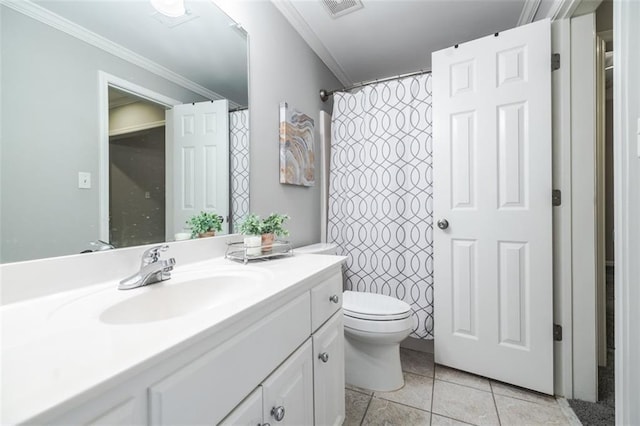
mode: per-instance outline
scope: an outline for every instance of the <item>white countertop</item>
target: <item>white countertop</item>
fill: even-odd
[[[291,257],[245,265],[221,258],[174,268],[171,280],[133,290],[119,291],[116,281],[105,282],[74,290],[3,306],[0,310],[0,321],[2,329],[2,386],[0,423],[5,424],[22,423],[62,406],[71,410],[77,403],[76,399],[90,390],[97,393],[103,385],[112,386],[129,378],[148,367],[150,360],[157,360],[204,337],[225,339],[223,331],[240,318],[263,315],[265,307],[285,299],[287,295],[303,293],[313,284],[313,278],[341,264],[344,257],[317,255],[298,255]],[[98,317],[107,308],[144,292],[154,291],[159,286],[180,285],[181,279],[199,271],[243,270],[260,273],[261,280],[258,286],[247,295],[233,302],[215,306],[171,319],[123,325],[105,324]]]

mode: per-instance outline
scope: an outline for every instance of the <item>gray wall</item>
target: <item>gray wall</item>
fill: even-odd
[[[342,86],[339,82],[301,37],[268,0],[252,1],[218,0],[217,4],[248,31],[250,44],[250,84],[250,126],[251,144],[250,207],[252,212],[264,215],[274,212],[287,213],[292,217],[287,226],[292,235],[288,238],[296,246],[320,241],[320,170],[319,115],[320,110],[331,112],[331,104],[320,101],[318,93],[321,88],[331,89]],[[286,101],[291,105],[315,119],[316,185],[310,188],[279,184],[279,105],[280,101]]]
[[[98,238],[99,183],[98,69],[120,77],[175,99],[187,102],[204,100],[199,96],[94,47],[5,7],[1,7],[1,56],[2,118],[0,179],[1,211],[1,232],[0,261],[7,262],[77,253],[88,247],[87,243]],[[92,190],[77,189],[79,171],[92,173]]]

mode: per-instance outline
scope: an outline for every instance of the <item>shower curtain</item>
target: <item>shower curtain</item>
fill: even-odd
[[[410,304],[414,324],[411,336],[423,339],[433,339],[433,248],[431,75],[423,75],[366,86],[357,93],[335,93],[332,126],[328,230],[328,240],[337,244],[339,253],[348,257],[345,270],[345,289],[391,295]]]
[[[249,214],[249,113],[248,109],[229,112],[229,127],[230,137],[229,141],[230,165],[230,175],[231,225],[230,232],[238,232],[237,225]]]

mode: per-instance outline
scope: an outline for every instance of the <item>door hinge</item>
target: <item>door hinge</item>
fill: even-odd
[[[561,190],[556,189],[552,191],[552,206],[560,206],[561,204]]]
[[[551,70],[554,71],[560,69],[560,54],[558,53],[553,53],[551,59]]]
[[[553,337],[554,341],[562,341],[562,326],[558,324],[554,324],[553,327]]]

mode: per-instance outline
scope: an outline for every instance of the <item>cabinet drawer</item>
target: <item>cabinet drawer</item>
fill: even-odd
[[[309,308],[310,296],[307,292],[254,324],[240,334],[224,343],[214,350],[192,361],[188,366],[177,371],[149,388],[150,424],[157,425],[216,424],[228,413],[309,336],[310,330]]]
[[[342,273],[340,272],[332,276],[323,283],[315,287],[311,291],[311,310],[312,318],[311,322],[313,331],[317,330],[322,324],[328,320],[331,315],[341,308],[342,304],[343,288]]]

